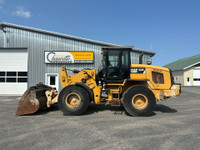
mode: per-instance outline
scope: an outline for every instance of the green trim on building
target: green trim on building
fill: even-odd
[[[198,55],[197,55],[181,59],[168,64],[163,67],[165,67],[169,68],[173,71],[183,70],[193,66],[199,65],[200,63],[200,54]]]

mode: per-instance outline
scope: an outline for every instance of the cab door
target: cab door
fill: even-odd
[[[126,79],[130,78],[130,51],[124,50],[108,50],[107,53],[107,59],[106,72],[106,76],[107,82],[112,83],[120,83],[124,81],[124,79]]]

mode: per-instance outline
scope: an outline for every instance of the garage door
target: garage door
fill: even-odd
[[[196,86],[200,86],[200,69],[195,69],[193,72],[193,85]]]
[[[0,94],[23,94],[24,92],[27,88],[27,62],[28,58],[27,49],[0,49]]]

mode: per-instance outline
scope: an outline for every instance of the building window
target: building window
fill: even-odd
[[[27,76],[27,72],[18,72],[18,76]]]
[[[193,81],[200,81],[200,78],[194,78]]]
[[[50,85],[56,85],[56,77],[54,76],[50,76]]]
[[[21,71],[22,72],[18,71],[20,72],[14,71],[0,71],[0,83],[6,83],[4,82],[10,83],[14,83],[19,82],[19,83],[23,82],[27,82],[27,72]]]
[[[18,78],[18,82],[27,82],[27,78]]]
[[[0,76],[5,76],[5,72],[0,72]]]
[[[7,72],[7,76],[16,76],[16,72]]]
[[[6,82],[16,82],[16,78],[6,78]]]
[[[0,77],[0,82],[5,82],[5,78]]]

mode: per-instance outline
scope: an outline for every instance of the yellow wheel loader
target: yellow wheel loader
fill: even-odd
[[[21,115],[34,113],[46,107],[49,107],[57,102],[60,109],[65,115],[81,115],[86,111],[91,101],[95,103],[95,104],[108,103],[115,106],[123,106],[128,113],[133,116],[147,116],[151,114],[155,107],[157,101],[166,99],[170,97],[177,96],[181,93],[181,85],[174,84],[172,75],[170,69],[151,65],[139,64],[131,64],[130,53],[133,47],[104,47],[102,50],[102,61],[101,66],[98,72],[93,69],[84,69],[80,71],[76,70],[70,70],[63,66],[60,70],[60,82],[63,88],[59,94],[55,89],[48,86],[40,84],[30,88],[25,92],[20,101],[16,115]],[[66,70],[72,71],[75,75],[68,75]]]

